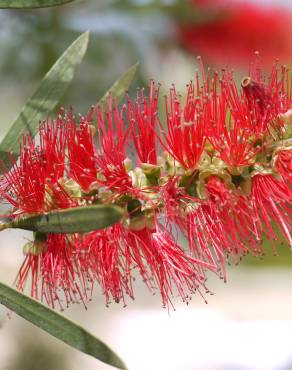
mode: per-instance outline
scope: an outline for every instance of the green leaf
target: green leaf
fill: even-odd
[[[37,90],[24,106],[19,115],[0,144],[0,159],[9,166],[11,164],[6,160],[11,152],[16,158],[19,154],[19,140],[23,134],[28,132],[33,136],[37,133],[39,122],[47,118],[48,114],[55,108],[74,76],[77,65],[79,65],[83,58],[87,48],[90,33],[86,32],[76,39],[56,62],[45,76]]]
[[[0,282],[0,303],[10,309],[23,318],[74,348],[96,358],[105,363],[116,367],[120,369],[126,370],[126,366],[120,358],[104,343],[75,323],[38,302]]]
[[[45,214],[39,214],[28,217],[25,217],[7,224],[1,225],[3,229],[6,228],[16,228],[47,233],[82,233],[105,228],[118,222],[122,219],[124,212],[122,208],[112,205],[94,205],[90,206],[72,208],[61,210],[52,211]]]
[[[4,170],[4,168],[10,168],[12,163],[14,162],[15,158],[12,158],[11,154],[8,152],[0,150],[0,161],[1,159],[0,168],[0,176]],[[3,165],[5,166],[3,169]]]
[[[65,4],[73,1],[75,0],[0,0],[0,8],[38,8],[55,6]]]
[[[129,88],[134,77],[137,71],[137,69],[139,65],[139,63],[137,63],[131,67],[123,74],[120,77],[111,87],[106,93],[100,100],[97,104],[102,104],[106,103],[107,98],[110,92],[116,99],[118,103],[119,102]]]

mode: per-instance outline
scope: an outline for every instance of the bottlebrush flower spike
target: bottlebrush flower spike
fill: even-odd
[[[30,214],[43,213],[53,209],[59,209],[77,206],[76,199],[69,190],[64,178],[65,172],[65,150],[67,146],[68,134],[68,120],[72,123],[73,116],[68,117],[61,112],[55,122],[47,122],[41,125],[39,131],[39,146],[34,141],[29,135],[23,137],[20,153],[20,160],[14,164],[11,170],[5,172],[2,181],[1,196],[15,207],[9,217],[15,218]],[[72,302],[83,300],[86,290],[80,286],[81,272],[76,269],[74,258],[74,237],[61,234],[47,234],[37,233],[32,241],[27,243],[24,247],[25,258],[16,280],[16,285],[20,290],[24,290],[27,280],[31,280],[31,295],[36,298],[44,300],[48,304],[54,307],[56,300],[62,309],[63,305],[62,300],[65,296],[65,306]]]
[[[97,176],[97,171],[96,152],[93,140],[93,135],[96,128],[92,123],[93,107],[86,117],[80,116],[80,122],[77,123],[73,115],[72,110],[69,114],[68,121],[68,156],[70,164],[70,168],[69,177],[78,183],[84,191],[91,191],[90,186],[96,182]]]
[[[291,231],[292,227],[292,214],[291,207],[292,191],[282,182],[278,180],[271,174],[262,174],[259,172],[252,177],[252,184],[251,203],[253,206],[253,212],[256,217],[255,220],[258,237],[263,234],[267,236],[268,239],[275,240],[279,239],[272,222],[274,222],[277,227],[288,242],[291,249],[292,245]]]
[[[132,128],[132,135],[133,141],[137,155],[141,163],[148,163],[153,165],[157,164],[156,135],[156,131],[158,111],[158,102],[160,85],[156,89],[154,82],[151,80],[150,85],[149,98],[146,97],[143,90],[139,91],[136,100],[133,102],[127,97],[129,121]]]
[[[137,268],[144,282],[150,291],[154,293],[158,291],[161,293],[163,305],[167,306],[171,305],[171,300],[175,294],[180,295],[183,300],[187,301],[192,293],[204,286],[205,276],[197,271],[196,266],[202,265],[206,268],[215,267],[207,263],[195,259],[187,255],[168,232],[162,229],[157,225],[154,231],[146,227],[140,230],[132,230],[120,225],[116,225],[104,230],[90,233],[83,242],[87,243],[89,248],[87,256],[88,260],[86,263],[94,273],[96,279],[99,283],[106,298],[106,304],[110,303],[111,298],[116,302],[122,300],[125,305],[126,299],[126,295],[133,299],[134,297],[133,287],[134,279],[134,269]]]
[[[123,216],[120,222],[101,230],[79,233],[77,229],[70,234],[35,233],[33,241],[26,244],[24,250],[26,257],[16,280],[17,288],[24,291],[27,280],[31,277],[31,295],[44,300],[50,305],[62,307],[76,301],[89,302],[96,284],[100,286],[108,305],[111,301],[127,303],[127,297],[134,299],[135,278],[138,274],[151,292],[160,292],[163,306],[172,307],[176,295],[187,303],[193,293],[206,294],[205,280],[209,271],[214,272],[226,281],[225,259],[237,262],[248,253],[255,255],[264,255],[262,240],[266,236],[275,250],[274,240],[284,238],[291,247],[291,200],[292,196],[291,183],[291,79],[287,69],[274,65],[269,78],[264,77],[258,59],[239,88],[228,69],[219,74],[210,70],[206,72],[201,61],[201,71],[187,87],[185,101],[173,86],[165,99],[164,112],[158,113],[159,88],[151,81],[149,97],[141,90],[133,102],[127,95],[127,103],[119,109],[110,94],[106,106],[94,107],[87,116],[75,117],[72,111],[59,114],[57,122],[47,122],[39,128],[39,145],[28,135],[23,136],[20,158],[1,178],[0,195],[14,207],[7,216],[15,220],[33,214],[48,217],[47,212],[72,207],[87,207],[92,204],[115,205],[122,209]],[[188,243],[185,248],[180,245],[180,238]],[[9,228],[9,224],[0,225],[0,229]]]
[[[131,179],[127,172],[125,162],[127,157],[126,153],[128,145],[128,140],[130,132],[130,127],[126,128],[124,114],[125,106],[120,111],[115,102],[112,101],[112,97],[110,93],[107,103],[107,112],[104,106],[98,106],[95,111],[97,122],[97,126],[99,149],[96,161],[98,166],[101,171],[102,177],[99,181],[109,189],[113,189],[120,194],[127,192],[132,186]]]
[[[126,305],[126,295],[133,299],[134,298],[132,268],[128,260],[125,256],[124,246],[123,244],[124,240],[121,225],[116,225],[103,230],[90,233],[84,237],[80,243],[81,251],[79,257],[81,266],[84,271],[91,271],[92,282],[97,282],[100,286],[105,297],[106,304],[108,305],[112,300],[117,303],[123,301]],[[85,248],[86,253],[83,252]]]
[[[31,296],[37,299],[40,299],[52,307],[57,306],[62,309],[66,307],[71,303],[77,303],[82,302],[86,304],[90,297],[91,285],[91,280],[88,272],[81,269],[78,259],[76,257],[76,251],[77,239],[74,235],[69,237],[63,234],[48,234],[47,236],[41,235],[36,237],[34,241],[27,244],[25,249],[26,257],[21,267],[16,280],[16,287],[23,292],[27,283],[27,280],[31,280]]]
[[[258,150],[255,144],[257,139],[256,131],[251,128],[253,121],[250,115],[250,110],[245,106],[241,106],[244,102],[243,97],[239,95],[236,85],[231,74],[226,73],[220,83],[221,91],[219,95],[218,91],[218,74],[214,74],[212,90],[208,93],[210,102],[205,109],[207,108],[208,116],[206,125],[208,126],[208,138],[213,147],[227,166],[236,168],[237,167],[247,166],[253,162]]]
[[[20,156],[19,165],[14,164],[11,171],[4,174],[1,186],[2,190],[0,195],[4,198],[18,210],[18,213],[31,213],[40,212],[46,210],[45,197],[45,187],[46,171],[44,167],[42,155],[35,147],[34,143],[30,137],[27,136],[23,138],[23,145]]]
[[[208,227],[207,222],[209,217],[205,215],[201,216],[200,212],[204,207],[204,202],[198,197],[192,196],[188,194],[190,184],[183,188],[179,182],[179,177],[176,176],[169,179],[169,181],[162,187],[162,198],[165,204],[165,214],[169,224],[173,225],[172,230],[178,229],[184,236],[188,242],[190,252],[192,256],[197,259],[205,262],[211,265],[216,266],[219,260],[220,266],[224,266],[224,254],[222,244],[221,245],[222,238],[220,238],[220,242],[218,246],[212,238],[207,239],[208,233]],[[210,219],[210,224],[217,226],[217,224],[211,217]],[[200,265],[197,266],[200,273],[204,274],[204,270],[202,270]],[[194,180],[191,176],[188,181],[193,182]],[[202,231],[202,237],[199,235]],[[215,258],[214,255],[213,248],[215,251]],[[210,229],[213,230],[214,226]]]
[[[198,272],[197,266],[202,265],[206,268],[214,267],[202,261],[197,260],[187,255],[183,250],[173,239],[166,230],[161,230],[157,232],[153,233],[143,230],[140,234],[136,242],[136,248],[142,249],[142,254],[153,278],[153,282],[161,293],[163,305],[167,307],[175,293],[174,287],[184,302],[188,302],[190,295],[198,290],[199,292],[202,287],[207,290],[204,285],[206,279],[204,275]]]
[[[20,149],[20,156],[19,163],[15,163],[10,171],[5,171],[1,183],[1,195],[16,208],[16,214],[43,212],[55,207],[54,203],[58,202],[58,208],[65,208],[68,206],[67,201],[62,195],[62,188],[58,186],[58,180],[63,176],[65,167],[66,128],[63,124],[60,113],[55,123],[51,122],[47,122],[41,126],[39,132],[40,144],[38,147],[29,135],[24,135]],[[61,204],[63,200],[66,204]]]
[[[290,79],[287,73],[286,67],[279,68],[278,64],[274,63],[268,82],[262,75],[262,70],[259,56],[257,53],[249,71],[250,75],[242,79],[241,85],[242,89],[239,92],[231,72],[226,70],[222,83],[222,88],[229,107],[234,116],[235,120],[242,121],[242,126],[253,134],[258,138],[274,126],[274,122],[280,115],[285,113],[290,109],[291,95],[291,88]],[[278,129],[279,121],[275,127]]]
[[[287,185],[291,190],[292,186],[292,147],[288,147],[284,148],[282,147],[277,150],[274,157],[274,165],[276,169],[281,176],[282,179]]]
[[[170,157],[179,162],[185,170],[190,170],[195,168],[200,158],[203,151],[206,138],[206,131],[205,127],[206,121],[206,115],[207,109],[200,111],[199,105],[195,99],[194,85],[191,83],[188,89],[186,106],[182,106],[181,100],[174,87],[170,91],[170,97],[165,99],[165,104],[167,127],[167,132],[163,135],[166,142],[161,144],[170,155]]]

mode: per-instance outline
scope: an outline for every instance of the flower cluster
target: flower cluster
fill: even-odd
[[[22,138],[20,159],[3,175],[0,188],[1,196],[13,206],[10,217],[15,219],[54,210],[98,204],[115,204],[125,210],[122,221],[104,229],[81,234],[53,234],[35,233],[34,240],[24,246],[25,259],[17,276],[17,287],[24,291],[27,280],[31,278],[31,295],[54,307],[81,301],[85,304],[91,297],[95,285],[99,285],[108,305],[112,300],[126,302],[126,297],[134,298],[134,282],[138,274],[151,292],[160,291],[164,307],[172,304],[172,298],[178,295],[187,303],[194,291],[203,295],[208,291],[205,285],[207,270],[213,271],[226,280],[225,259],[238,260],[248,253],[263,255],[262,238],[268,238],[275,249],[275,240],[284,237],[291,247],[292,148],[291,143],[292,107],[290,78],[287,68],[274,65],[269,78],[264,77],[256,60],[238,88],[230,71],[224,70],[220,76],[217,72],[205,71],[201,62],[201,71],[188,86],[184,99],[172,86],[161,113],[158,109],[160,86],[151,81],[149,95],[143,90],[138,91],[136,100],[126,96],[126,102],[120,109],[110,94],[106,106],[93,107],[86,116],[76,116],[71,112],[61,111],[55,121],[46,121],[40,126],[39,137],[36,141],[28,135]]]

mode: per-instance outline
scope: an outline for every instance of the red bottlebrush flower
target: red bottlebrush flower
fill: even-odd
[[[206,241],[206,237],[200,238],[198,232],[202,231],[204,233],[206,230],[206,222],[205,217],[199,216],[198,221],[194,218],[199,214],[199,210],[201,210],[204,202],[198,197],[193,197],[188,194],[182,186],[179,186],[179,177],[173,177],[163,186],[161,198],[163,199],[165,206],[165,213],[167,222],[177,226],[188,242],[190,251],[195,258],[217,267],[217,262],[218,260],[223,267],[224,265],[223,256],[224,258],[223,250],[220,243],[216,244],[211,240]],[[212,224],[216,225],[216,223],[211,218]],[[215,250],[215,258],[213,254],[213,247]],[[201,243],[199,247],[197,247],[196,243]],[[193,182],[195,179],[189,179]],[[198,270],[202,273],[204,271]]]
[[[141,163],[149,163],[155,165],[157,164],[156,134],[156,130],[158,111],[158,101],[160,85],[156,90],[154,82],[151,80],[150,85],[149,97],[147,98],[143,90],[139,92],[135,102],[132,102],[128,96],[128,112],[130,124],[132,128],[132,136],[137,155]]]
[[[239,96],[233,80],[228,89],[225,84],[229,82],[223,79],[221,82],[222,91],[218,95],[217,88],[214,88],[210,95],[213,101],[210,105],[208,116],[208,138],[214,149],[218,152],[218,156],[230,167],[238,167],[247,166],[253,162],[258,150],[255,146],[256,136],[254,136],[254,132],[249,129],[250,122],[247,115],[240,114],[245,109],[241,107],[242,99]],[[235,107],[232,106],[236,106],[238,110],[241,108],[241,112],[237,112]],[[215,75],[215,83],[217,83],[217,75]]]
[[[200,267],[210,268],[214,268],[214,266],[203,261],[200,261],[187,255],[166,229],[160,228],[157,224],[157,228],[155,232],[145,229],[139,231],[133,232],[129,235],[132,239],[130,252],[134,255],[134,261],[137,265],[143,279],[151,289],[156,289],[160,291],[164,307],[171,303],[171,299],[174,295],[174,288],[183,301],[187,301],[189,295],[204,286],[205,278],[204,274],[200,272]]]
[[[133,281],[132,272],[132,266],[128,266],[128,259],[125,258],[124,245],[124,239],[121,225],[115,225],[104,230],[88,233],[80,242],[81,248],[81,252],[79,256],[80,264],[83,270],[91,272],[92,279],[97,282],[101,286],[102,292],[105,296],[106,304],[110,304],[111,298],[117,303],[122,300],[126,304],[126,295],[133,299],[134,297],[133,289],[132,285]]]
[[[172,298],[178,295],[187,303],[192,292],[204,293],[206,274],[210,270],[226,280],[225,259],[239,260],[248,253],[263,254],[261,240],[264,235],[272,241],[282,234],[291,246],[291,200],[292,196],[291,165],[291,84],[287,69],[281,69],[275,64],[268,80],[263,75],[257,60],[251,68],[249,76],[242,81],[242,90],[238,89],[230,72],[226,69],[221,76],[217,73],[205,72],[201,61],[201,78],[197,72],[194,82],[189,83],[185,104],[173,86],[165,102],[165,115],[160,116],[157,110],[159,89],[155,91],[155,84],[151,82],[149,98],[141,91],[133,103],[128,96],[128,102],[120,111],[109,95],[106,111],[102,105],[77,121],[72,112],[59,116],[56,122],[47,123],[40,128],[40,144],[36,145],[31,136],[24,136],[19,161],[2,176],[0,189],[1,196],[15,207],[8,216],[16,220],[29,214],[45,214],[51,210],[80,206],[85,207],[96,201],[102,204],[113,204],[124,211],[121,222],[102,230],[70,235],[35,232],[34,239],[23,248],[26,256],[17,279],[18,289],[24,290],[27,280],[31,277],[31,295],[52,305],[61,307],[80,300],[86,305],[96,284],[100,286],[107,304],[112,300],[126,303],[127,296],[134,299],[134,281],[138,274],[151,292],[160,291],[164,307],[173,307]],[[97,141],[93,139],[94,128],[91,124],[93,111],[97,120]],[[181,238],[189,243],[187,251],[178,244]],[[156,141],[166,152],[159,158]],[[10,227],[9,223],[0,226],[0,230]],[[137,156],[131,152],[128,148],[136,148]],[[132,169],[132,161],[137,163]]]
[[[62,308],[72,303],[76,303],[81,301],[85,304],[90,297],[87,292],[91,290],[91,279],[87,272],[80,268],[79,262],[76,258],[76,250],[77,240],[74,235],[69,237],[63,234],[48,234],[45,240],[39,242],[30,248],[39,248],[39,250],[32,252],[30,249],[21,267],[16,280],[16,285],[19,290],[23,291],[30,276],[31,281],[31,296],[46,302],[50,306],[55,307],[56,303]]]
[[[175,182],[167,184],[167,191],[165,188],[164,198],[166,205],[167,215],[167,219],[177,225],[185,237],[188,242],[190,251],[195,258],[211,265],[220,267],[222,274],[222,278],[226,279],[225,261],[226,255],[237,256],[240,258],[249,252],[254,253],[262,252],[259,246],[259,240],[256,240],[256,233],[250,215],[250,210],[248,204],[244,198],[226,186],[222,179],[216,176],[209,176],[204,184],[206,195],[206,200],[191,196],[183,192],[182,188],[173,189]],[[173,191],[169,192],[172,187]]]
[[[274,158],[274,165],[276,169],[281,176],[282,180],[286,183],[288,187],[292,188],[292,148],[290,147],[286,147],[288,148],[283,148],[279,150],[276,154]]]
[[[76,123],[72,112],[70,112],[70,117],[68,117],[69,124],[68,133],[68,156],[70,164],[70,168],[69,177],[75,180],[81,187],[85,191],[89,191],[92,184],[97,183],[97,168],[95,148],[93,140],[93,136],[95,128],[91,125],[93,110],[91,110],[86,118],[81,115],[79,124]]]
[[[206,138],[206,122],[205,111],[201,111],[198,102],[195,98],[193,84],[191,83],[188,88],[187,102],[184,108],[182,107],[181,100],[174,87],[171,89],[169,98],[165,100],[167,127],[167,132],[163,134],[165,141],[165,143],[161,140],[162,145],[172,158],[179,162],[184,169],[194,169],[198,162],[203,151]]]
[[[62,195],[62,189],[58,187],[58,180],[63,176],[65,167],[64,161],[65,157],[66,135],[66,130],[62,123],[61,114],[55,123],[46,122],[39,130],[40,144],[38,147],[29,135],[24,136],[20,150],[20,156],[19,163],[15,163],[10,171],[5,171],[2,181],[1,188],[1,196],[4,198],[17,209],[15,214],[26,213],[35,213],[45,211],[53,207],[52,203],[58,202],[58,208],[67,208],[67,200]],[[64,204],[61,203],[64,199]]]
[[[39,149],[43,164],[45,167],[45,171],[46,179],[50,179],[51,183],[56,183],[58,179],[62,177],[64,173],[65,165],[65,152],[66,142],[67,136],[66,127],[63,123],[62,118],[62,110],[58,116],[56,122],[47,122],[40,126],[39,133],[40,145]]]
[[[101,172],[105,180],[98,180],[108,188],[116,191],[121,194],[132,188],[132,183],[125,166],[126,154],[126,149],[131,127],[125,127],[125,122],[123,117],[124,109],[119,111],[115,103],[113,104],[111,95],[109,95],[108,102],[107,112],[104,112],[103,107],[98,107],[96,110],[99,149],[96,161]]]
[[[254,220],[258,234],[258,239],[264,233],[268,239],[278,240],[278,237],[272,222],[274,222],[276,226],[281,232],[291,247],[292,245],[291,231],[292,227],[292,216],[291,207],[292,191],[283,182],[278,180],[271,174],[257,174],[252,177],[252,184],[251,203],[253,207],[253,213],[255,216]]]
[[[11,170],[4,172],[1,190],[1,196],[9,202],[14,208],[9,216],[13,218],[24,217],[28,214],[34,214],[47,212],[53,209],[59,209],[78,206],[75,198],[71,196],[64,180],[65,170],[65,150],[67,145],[68,133],[62,114],[60,113],[56,122],[47,122],[39,128],[39,146],[34,141],[29,135],[23,136],[20,152],[20,160],[14,164]],[[75,237],[62,234],[37,234],[36,239],[25,246],[26,257],[20,269],[16,282],[18,289],[24,290],[27,280],[31,277],[31,296],[46,301],[49,305],[54,306],[56,300],[62,308],[62,291],[67,305],[71,302],[84,299],[86,292],[83,285],[84,283],[83,272],[79,271],[74,256]]]
[[[280,72],[277,64],[274,64],[268,82],[261,72],[261,66],[257,58],[252,65],[250,72],[251,77],[247,77],[242,80],[242,91],[238,89],[231,73],[227,71],[223,74],[220,84],[221,89],[220,93],[216,92],[214,87],[211,93],[213,101],[212,118],[209,122],[208,139],[224,163],[232,168],[249,166],[253,164],[259,152],[263,152],[268,144],[271,136],[283,137],[284,120],[283,118],[284,112],[288,111],[291,104],[291,88],[290,79],[287,73],[287,69],[283,66]]]
[[[214,148],[218,151],[220,157],[226,164],[232,168],[247,166],[253,163],[256,155],[258,153],[259,149],[255,147],[256,140],[251,139],[251,135],[248,131],[244,129],[244,124],[240,121],[236,121],[229,124],[224,121],[221,133],[216,135],[212,134],[209,139]],[[230,129],[228,131],[227,126],[230,125]]]
[[[198,260],[187,255],[182,249],[165,230],[159,232],[151,233],[145,230],[136,233],[138,235],[136,248],[140,248],[142,256],[144,256],[146,264],[150,270],[156,286],[160,292],[162,297],[163,305],[167,307],[175,293],[174,287],[183,301],[188,302],[190,294],[191,294],[203,287],[206,279],[205,276],[197,271],[197,267],[202,264],[205,268],[211,265]],[[142,272],[143,267],[137,266]]]
[[[137,269],[150,291],[154,292],[158,290],[161,294],[164,307],[169,305],[176,291],[179,296],[186,302],[189,295],[204,285],[205,277],[196,270],[197,266],[203,265],[206,268],[214,267],[207,263],[199,261],[187,255],[175,241],[171,235],[165,230],[156,231],[145,228],[139,231],[128,229],[120,225],[116,225],[101,231],[91,233],[82,241],[87,247],[87,258],[84,259],[85,264],[95,278],[101,286],[106,299],[106,303],[109,304],[112,297],[116,303],[122,300],[125,305],[126,299],[126,295],[133,299],[134,298],[133,285],[135,278],[134,270]]]
[[[224,252],[240,255],[244,255],[247,251],[251,252],[259,250],[259,241],[256,237],[256,232],[251,219],[251,207],[248,203],[245,197],[241,195],[239,189],[235,189],[235,184],[228,179],[225,181],[217,176],[211,176],[206,179],[205,187],[208,200],[206,204],[207,208],[209,207],[214,216],[210,218],[210,220],[215,219],[222,229],[220,233],[221,238],[224,233],[225,237],[223,237],[224,242],[221,243]]]
[[[280,71],[278,64],[274,62],[268,81],[262,73],[262,65],[258,57],[256,57],[250,68],[250,76],[242,79],[241,85],[242,89],[239,91],[231,73],[227,71],[224,75],[221,85],[223,93],[234,120],[241,122],[241,127],[246,130],[257,139],[262,137],[262,135],[272,128],[278,131],[281,129],[281,121],[278,120],[279,116],[285,113],[290,108],[291,102],[291,80],[288,74],[287,68],[282,66]]]
[[[23,212],[30,213],[40,212],[47,209],[45,202],[45,180],[46,178],[42,155],[38,151],[30,137],[27,136],[23,138],[23,146],[21,150],[19,165],[14,164],[10,172],[5,172],[1,187],[1,196],[7,200],[11,204],[18,209],[18,214]]]
[[[278,7],[266,6],[259,6],[250,2],[245,2],[219,1],[217,0],[212,2],[200,1],[201,10],[208,11],[213,16],[203,23],[185,22],[179,22],[176,27],[179,40],[186,49],[193,53],[202,55],[212,63],[218,64],[233,63],[246,65],[251,55],[255,50],[259,50],[264,56],[264,63],[266,67],[272,62],[276,56],[282,59],[287,59],[291,58],[291,15],[288,10],[283,10]],[[190,1],[190,12],[192,5],[192,1]],[[198,1],[194,1],[195,6]],[[194,12],[199,10],[194,8]]]

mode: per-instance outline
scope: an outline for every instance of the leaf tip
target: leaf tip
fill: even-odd
[[[90,36],[90,31],[88,30],[84,32],[77,38],[76,42],[77,41],[82,41],[82,43],[86,51],[89,42]]]

